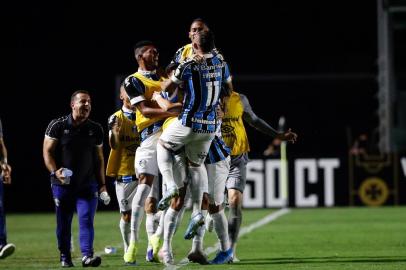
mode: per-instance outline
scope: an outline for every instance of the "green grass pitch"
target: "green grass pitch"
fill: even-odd
[[[237,253],[240,262],[228,265],[212,266],[203,266],[192,264],[178,266],[177,269],[334,269],[374,270],[381,269],[406,269],[406,207],[383,207],[381,208],[339,208],[293,209],[287,214],[246,234],[240,238]],[[0,269],[60,269],[55,233],[55,217],[53,213],[39,214],[7,214],[8,240],[16,245],[16,251],[12,256],[0,261]],[[118,225],[120,213],[101,211],[96,214],[95,227],[95,252],[103,257],[100,269],[164,269],[164,265],[145,262],[146,236],[143,223],[138,259],[139,267],[123,266],[121,239]],[[187,212],[173,243],[175,259],[177,263],[186,256],[191,246],[191,241],[185,241],[182,237],[191,212]],[[276,211],[267,209],[255,210],[244,209],[243,226],[247,226]],[[75,266],[81,268],[77,234],[77,218],[74,219],[75,250],[73,254]],[[205,247],[213,246],[216,241],[215,233],[206,233]],[[117,254],[106,255],[103,248],[108,245],[118,247]],[[208,258],[213,258],[215,254],[210,254]]]

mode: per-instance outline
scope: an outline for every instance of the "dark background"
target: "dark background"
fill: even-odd
[[[236,90],[247,95],[255,113],[275,127],[280,116],[285,115],[289,127],[299,134],[299,142],[288,149],[292,154],[311,157],[330,156],[345,156],[353,137],[362,132],[371,132],[377,125],[377,85],[376,80],[377,64],[376,1],[280,1],[263,2],[225,3],[218,7],[219,1],[185,3],[174,1],[163,4],[157,1],[146,2],[134,1],[130,4],[118,1],[106,3],[82,4],[74,3],[18,3],[1,8],[2,28],[1,48],[2,82],[0,101],[0,116],[3,123],[5,141],[9,151],[9,161],[13,168],[13,185],[6,188],[6,204],[10,211],[52,210],[52,202],[47,173],[42,158],[42,144],[45,130],[51,119],[70,113],[69,100],[73,90],[84,89],[91,91],[93,105],[91,118],[103,124],[106,131],[106,118],[116,110],[116,78],[131,73],[137,69],[132,50],[134,43],[143,39],[153,40],[159,48],[161,64],[166,65],[176,49],[188,43],[188,32],[191,21],[198,16],[204,18],[216,35],[216,46],[221,49],[230,65]],[[247,127],[252,149],[251,158],[260,157],[271,139]],[[109,147],[105,144],[106,160]]]

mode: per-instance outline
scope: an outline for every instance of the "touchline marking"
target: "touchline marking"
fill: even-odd
[[[245,235],[250,233],[254,230],[267,224],[292,211],[288,208],[283,208],[279,210],[270,214],[259,220],[245,227],[241,228],[240,232],[239,233],[239,238]],[[164,269],[167,270],[174,270],[186,265],[190,262],[189,261],[185,256],[177,265],[170,265],[165,267]],[[215,252],[215,251],[219,250],[219,243],[217,242],[216,244],[212,246],[205,249],[205,253],[208,255]]]

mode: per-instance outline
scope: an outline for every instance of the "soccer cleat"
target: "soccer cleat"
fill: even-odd
[[[3,259],[11,255],[15,250],[15,245],[11,243],[7,243],[9,244],[5,244],[4,246],[0,246],[0,259]]]
[[[153,261],[156,262],[160,262],[158,254],[159,252],[160,247],[162,243],[161,238],[155,235],[155,234],[150,237],[150,243],[152,247],[153,253]]]
[[[70,253],[68,254],[62,254],[61,252],[60,257],[61,267],[65,268],[74,267],[74,265],[71,258],[71,254]]]
[[[209,213],[208,215],[207,213],[205,220],[205,225],[206,229],[208,232],[212,232],[214,228],[214,221]]]
[[[184,237],[186,240],[191,239],[197,234],[197,231],[200,226],[204,225],[204,216],[199,212],[193,217],[191,219],[188,226],[186,231],[184,235]]]
[[[210,263],[209,262],[206,255],[202,251],[198,250],[194,250],[196,251],[190,251],[187,257],[190,262],[198,263],[202,265],[206,265]]]
[[[210,264],[222,264],[229,263],[233,261],[233,252],[232,248],[227,249],[229,250],[223,251],[219,251],[216,256],[211,262],[210,260]]]
[[[153,254],[153,249],[147,249],[146,257],[146,261],[148,262],[152,262],[154,261]]]
[[[179,196],[179,191],[177,187],[173,187],[167,191],[164,195],[162,199],[159,201],[158,205],[158,209],[164,211],[162,210],[166,210],[169,207],[171,199],[175,197]]]
[[[163,262],[166,266],[170,266],[175,264],[173,256],[173,253],[170,251],[164,250],[163,253]]]
[[[136,262],[136,257],[138,248],[137,247],[135,243],[136,242],[130,242],[130,244],[127,249],[126,253],[124,255],[124,260],[126,264],[135,264]]]
[[[74,267],[74,263],[73,265],[72,261],[61,261],[61,267],[63,268],[67,268]]]
[[[82,259],[82,266],[85,267],[98,267],[101,263],[101,257],[97,256],[84,256]]]

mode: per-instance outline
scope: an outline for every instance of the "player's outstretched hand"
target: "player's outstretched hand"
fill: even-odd
[[[298,135],[296,133],[292,132],[290,128],[289,128],[287,132],[283,133],[280,133],[278,137],[280,137],[278,138],[284,141],[287,141],[291,143],[295,143],[297,140]]]

